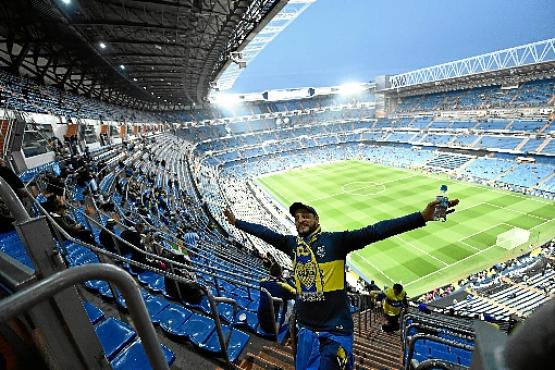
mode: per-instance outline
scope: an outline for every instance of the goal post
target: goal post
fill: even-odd
[[[498,235],[496,241],[496,245],[503,248],[507,250],[511,250],[520,246],[529,241],[530,237],[530,231],[516,227],[511,229]]]

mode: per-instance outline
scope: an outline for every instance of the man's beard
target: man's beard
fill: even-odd
[[[318,225],[317,224],[313,226],[309,226],[307,231],[306,232],[302,232],[298,231],[299,236],[304,237],[308,236],[309,235],[317,229]]]

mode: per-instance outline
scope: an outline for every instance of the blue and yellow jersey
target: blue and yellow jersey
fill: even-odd
[[[275,317],[273,321],[277,321],[280,317],[280,326],[285,321],[285,313],[287,309],[287,301],[295,298],[296,290],[283,279],[272,277],[267,278],[269,279],[265,279],[260,282],[260,287],[267,289],[271,296],[275,298],[281,298],[283,301],[281,316],[278,314],[279,304],[274,304],[274,311]],[[266,294],[260,294],[260,301],[258,309],[258,314],[259,320],[265,319],[266,320],[271,321],[270,308],[270,302]]]
[[[387,288],[385,291],[385,298],[383,302],[383,309],[385,314],[389,316],[398,316],[401,312],[402,309],[405,305],[406,297],[406,293],[403,289],[397,296],[392,288]]]
[[[300,324],[314,331],[324,331],[342,334],[351,334],[353,330],[353,323],[349,308],[349,304],[345,288],[345,260],[348,253],[355,250],[360,249],[368,244],[426,225],[419,211],[403,217],[379,222],[354,231],[332,232],[321,232],[319,228],[312,234],[303,238],[293,235],[282,235],[258,224],[237,220],[236,227],[250,234],[258,237],[291,256],[293,263],[293,272],[295,280],[297,298],[296,302],[297,318]]]

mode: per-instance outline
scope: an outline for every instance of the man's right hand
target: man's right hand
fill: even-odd
[[[236,218],[233,212],[228,208],[226,208],[223,213],[228,223],[232,225],[235,225],[236,222]]]

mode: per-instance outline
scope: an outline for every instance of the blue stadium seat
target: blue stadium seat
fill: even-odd
[[[120,352],[111,362],[112,369],[117,370],[151,370],[150,362],[147,356],[143,346],[140,340],[137,340]],[[175,356],[169,348],[162,344],[161,345],[162,349],[169,366],[171,366],[175,360]]]
[[[166,299],[154,296],[150,296],[150,297],[145,299],[145,303],[151,320],[154,324],[159,324],[159,315],[164,309],[168,307],[170,303]]]
[[[249,335],[239,330],[234,328],[232,332],[230,340],[227,349],[227,353],[230,359],[233,363],[240,355],[248,343],[249,339]],[[221,353],[221,348],[216,331],[215,330],[205,343],[200,344],[199,347],[204,350],[214,353]],[[227,338],[227,334],[229,333],[229,327],[224,325],[222,329],[223,329],[224,339]]]
[[[110,360],[114,357],[117,352],[133,339],[136,335],[135,331],[131,329],[128,325],[121,321],[120,321],[111,317],[97,324],[95,330],[107,358]]]
[[[194,345],[199,346],[200,344],[205,342],[215,329],[215,324],[213,319],[208,317],[193,313],[183,325],[178,330],[185,335]]]
[[[138,273],[137,279],[142,283],[146,285],[148,285],[150,282],[155,280],[163,276],[155,272],[147,271],[139,274]]]
[[[82,304],[86,312],[90,322],[94,325],[102,319],[104,318],[104,313],[96,306],[87,301],[82,301]]]
[[[159,313],[156,317],[162,329],[166,332],[174,335],[178,335],[183,336],[183,335],[179,329],[184,322],[192,315],[192,312],[180,305],[175,304],[171,304]]]

